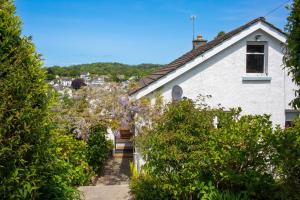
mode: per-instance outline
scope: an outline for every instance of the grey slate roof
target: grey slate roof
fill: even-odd
[[[162,68],[155,72],[150,75],[143,78],[139,81],[139,87],[136,89],[130,92],[129,95],[131,95],[137,92],[147,86],[166,75],[171,72],[175,70],[202,54],[220,44],[226,40],[227,40],[239,33],[248,28],[254,24],[260,21],[265,23],[278,31],[283,34],[285,34],[283,31],[276,27],[272,24],[266,21],[264,17],[259,17],[229,32],[224,35],[213,40],[186,53],[170,63],[166,65]]]

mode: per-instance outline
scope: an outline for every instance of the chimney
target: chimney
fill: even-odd
[[[198,35],[196,39],[194,40],[193,41],[193,49],[195,49],[200,46],[202,46],[206,44],[207,40],[204,40],[202,36],[203,35]]]

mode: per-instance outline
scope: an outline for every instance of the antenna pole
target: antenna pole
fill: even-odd
[[[193,41],[195,39],[194,34],[195,28],[195,24],[196,16],[194,15],[191,16],[192,24],[192,26],[193,30],[192,28],[193,34]]]

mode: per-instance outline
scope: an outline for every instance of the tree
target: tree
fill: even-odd
[[[284,61],[287,68],[288,68],[289,72],[292,76],[292,80],[293,80],[299,88],[300,84],[300,1],[298,0],[294,0],[293,4],[288,8],[291,10],[289,17],[287,18],[288,22],[285,28],[285,29],[287,36],[287,44],[286,53],[284,57]],[[300,108],[300,89],[299,89],[297,90],[296,91],[296,98],[290,103],[296,108]]]
[[[86,85],[83,79],[76,79],[74,80],[73,80],[71,84],[72,88],[77,90],[78,88],[79,90],[82,86],[86,86]]]
[[[226,33],[224,31],[220,31],[215,38],[216,39],[225,35]]]
[[[95,75],[106,75],[110,77],[113,81],[117,81],[117,75],[125,75],[125,77],[126,81],[127,79],[133,76],[137,78],[138,79],[142,77],[150,74],[154,71],[162,67],[162,65],[156,64],[145,64],[133,65],[129,65],[118,63],[105,63],[97,62],[99,63],[84,64],[76,65],[72,65],[64,67],[54,66],[47,68],[49,73],[53,74],[53,75],[73,77],[79,77],[80,74],[84,72],[89,72],[92,76]]]
[[[20,198],[21,196],[35,198],[35,187],[42,180],[36,179],[34,172],[31,167],[38,161],[37,153],[46,135],[45,129],[48,104],[50,100],[47,94],[47,86],[44,82],[45,74],[41,68],[42,64],[40,57],[35,51],[35,48],[31,41],[31,37],[21,37],[21,23],[19,17],[15,16],[15,7],[11,0],[0,0],[0,7],[0,96],[0,141],[1,145],[0,158],[1,168],[0,166],[1,186],[0,191],[1,197],[8,198]],[[27,194],[23,191],[29,191],[24,187],[31,187],[29,194]]]
[[[45,82],[46,74],[42,67],[42,62],[40,56],[36,51],[30,37],[21,37],[21,22],[19,17],[15,16],[16,9],[12,0],[0,0],[0,109],[0,198],[6,199],[78,199],[79,195],[71,184],[81,184],[89,179],[86,175],[87,164],[82,161],[84,157],[82,151],[77,153],[73,150],[85,150],[84,144],[79,144],[76,140],[69,136],[56,132],[49,118],[50,114],[49,108],[54,98],[48,86]]]

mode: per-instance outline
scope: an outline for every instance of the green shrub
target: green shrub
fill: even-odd
[[[90,133],[89,138],[87,142],[87,159],[89,164],[93,169],[95,172],[99,172],[99,170],[103,167],[104,163],[108,157],[109,154],[112,148],[112,142],[106,139],[106,128],[103,124],[99,124],[94,126],[90,129]]]
[[[130,189],[132,194],[134,194],[135,199],[140,200],[156,200],[167,199],[171,199],[171,195],[166,191],[163,189],[161,183],[153,177],[148,175],[144,173],[137,177],[132,177],[131,181],[130,182]]]
[[[295,127],[284,130],[277,128],[273,130],[269,115],[250,115],[240,116],[240,109],[233,109],[227,112],[221,109],[213,110],[202,103],[196,104],[190,100],[185,99],[180,102],[169,104],[159,122],[152,128],[136,138],[136,143],[144,156],[146,163],[143,169],[147,175],[147,180],[143,176],[136,180],[132,190],[134,194],[139,193],[147,189],[145,185],[154,180],[161,185],[158,188],[174,199],[188,199],[192,196],[198,199],[212,198],[213,194],[218,195],[218,199],[270,199],[295,199],[299,198],[297,191],[299,190],[299,141],[300,125],[299,120],[295,122]],[[214,117],[218,117],[217,127],[213,126]],[[151,186],[148,193],[156,194]]]
[[[208,152],[206,156],[209,172],[214,183],[218,183],[218,187],[235,192],[245,192],[257,199],[268,199],[276,189],[272,171],[269,169],[271,168],[270,164],[274,153],[270,137],[272,134],[272,125],[268,116],[243,116],[237,120],[233,120],[229,123],[225,124],[219,128],[215,129],[210,132],[211,139],[206,143]]]
[[[58,131],[51,121],[50,116],[50,109],[55,97],[45,81],[45,72],[42,68],[43,63],[32,42],[30,37],[21,37],[21,21],[15,14],[16,9],[12,0],[0,0],[0,97],[0,192],[0,199],[79,199],[79,192],[72,186],[83,184],[87,182],[90,176],[88,166],[85,160],[85,144],[76,140],[72,137]]]
[[[85,185],[89,182],[93,174],[91,169],[88,165],[86,158],[86,143],[83,141],[77,140],[71,135],[63,135],[57,132],[53,136],[50,141],[50,146],[47,150],[48,156],[44,158],[44,162],[52,164],[43,169],[43,178],[47,180],[47,185],[42,186],[39,190],[41,199],[79,199],[79,195],[78,191],[73,186]]]
[[[244,194],[238,193],[240,194],[235,194],[227,190],[228,191],[217,191],[213,192],[210,196],[211,200],[249,200],[248,196]]]
[[[300,117],[294,120],[294,126],[286,129],[284,131],[280,130],[275,131],[271,137],[274,144],[274,148],[276,149],[276,153],[272,160],[272,165],[275,166],[275,170],[278,181],[279,187],[277,194],[278,198],[283,199],[300,199],[300,192],[299,194],[300,188]]]

